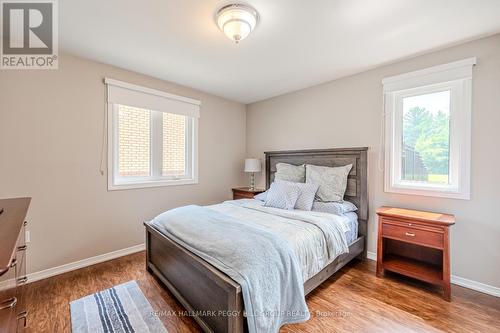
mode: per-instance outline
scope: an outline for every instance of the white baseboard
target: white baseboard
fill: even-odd
[[[470,289],[477,291],[494,296],[499,297],[500,297],[500,288],[489,285],[483,283],[468,279],[453,275],[451,277],[451,283]]]
[[[55,267],[40,271],[28,274],[28,283],[48,278],[57,275],[92,265],[110,260],[127,255],[145,250],[145,243],[123,249],[118,250],[88,258],[74,262]]]
[[[40,280],[64,273],[99,263],[110,260],[130,254],[142,251],[145,249],[145,244],[140,244],[135,246],[84,259],[74,262],[41,271],[28,274],[28,283]],[[470,289],[494,296],[500,297],[500,288],[496,287],[472,280],[453,275],[451,277],[451,283]],[[14,283],[14,279],[13,279],[0,282],[0,291]],[[376,253],[374,252],[367,251],[367,259],[376,261],[377,257]]]
[[[377,254],[374,252],[367,251],[367,259],[369,259],[375,261],[377,260]]]
[[[59,266],[36,272],[27,274],[28,279],[28,283],[40,280],[64,273],[92,265],[110,260],[130,254],[145,250],[145,243],[123,249],[88,258]],[[0,281],[0,291],[5,289],[14,287],[16,283],[14,279]]]
[[[477,291],[494,296],[500,297],[500,288],[489,285],[483,283],[453,275],[451,275],[451,283],[470,289]],[[377,254],[374,252],[367,251],[367,259],[377,261]]]

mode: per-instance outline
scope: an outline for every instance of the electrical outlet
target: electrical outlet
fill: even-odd
[[[30,241],[30,232],[31,231],[27,230],[25,232],[25,243],[29,243]]]

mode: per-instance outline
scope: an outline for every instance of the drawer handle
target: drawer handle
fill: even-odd
[[[415,233],[413,233],[405,232],[405,235],[410,237],[414,237],[415,235]]]
[[[23,327],[26,327],[27,323],[27,319],[28,313],[27,311],[23,311],[21,312],[17,315],[17,319],[18,321],[22,319],[23,321]]]
[[[0,215],[3,214],[4,210],[4,208],[0,208]]]
[[[14,258],[11,262],[10,267],[10,268],[14,268],[17,264],[17,259]]]
[[[25,251],[27,249],[27,245],[24,245],[17,247],[17,251]]]
[[[28,281],[28,277],[26,276],[24,276],[17,279],[17,281],[18,284],[23,284],[27,282]]]
[[[12,297],[12,298],[5,300],[0,307],[0,310],[7,309],[14,307],[17,303],[17,299],[16,297]]]

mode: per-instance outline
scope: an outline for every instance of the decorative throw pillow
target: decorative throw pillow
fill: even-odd
[[[277,163],[276,166],[275,180],[279,180],[292,182],[297,183],[305,183],[305,176],[306,172],[305,169],[305,165],[293,165],[285,163]]]
[[[261,201],[266,201],[267,193],[267,191],[260,193],[254,196],[254,199]]]
[[[289,182],[273,182],[268,190],[264,206],[284,209],[289,210],[293,210],[300,194],[300,191],[296,184]]]
[[[317,184],[295,183],[277,180],[279,181],[276,182],[293,184],[298,187],[299,191],[299,195],[295,204],[294,208],[296,209],[309,211],[313,209],[313,205],[315,197],[317,191],[319,186]],[[268,190],[259,194],[253,197],[254,199],[262,201],[266,201]]]
[[[312,208],[316,194],[318,190],[319,186],[316,184],[298,183],[294,183],[299,189],[300,193],[298,198],[295,204],[295,209],[310,211]]]
[[[338,202],[342,201],[346,190],[348,175],[352,167],[352,164],[340,167],[328,167],[311,165],[307,164],[306,167],[306,183],[318,184],[319,188],[317,192],[317,196],[318,200],[326,202],[336,201]]]
[[[322,212],[340,215],[347,213],[356,211],[357,207],[352,203],[348,201],[338,202],[327,202],[315,201],[312,207],[312,211]]]

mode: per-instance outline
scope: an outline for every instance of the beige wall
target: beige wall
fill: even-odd
[[[34,272],[82,259],[139,244],[144,242],[144,228],[141,223],[170,208],[192,203],[209,204],[230,198],[231,186],[240,185],[245,179],[241,171],[245,152],[245,106],[191,89],[106,65],[62,54],[59,70],[19,71],[0,71],[0,198],[23,196],[33,197],[29,214],[31,242],[28,254],[28,271]],[[106,176],[99,173],[105,101],[103,77],[109,77],[201,100],[201,116],[199,124],[199,184],[191,185],[117,191],[107,192]]]
[[[0,71],[0,198],[32,195],[33,199],[29,214],[31,241],[28,262],[28,272],[34,272],[142,243],[145,239],[142,222],[169,208],[192,203],[207,204],[218,202],[230,197],[230,187],[247,182],[241,170],[245,154],[263,157],[264,150],[369,146],[369,189],[371,213],[368,251],[375,251],[376,229],[374,209],[384,204],[455,213],[458,221],[452,230],[452,270],[454,275],[500,287],[500,219],[495,212],[500,200],[499,152],[500,130],[500,35],[491,37],[415,58],[257,103],[248,105],[245,119],[246,106],[188,88],[110,66],[63,54],[60,61],[60,69],[55,71]],[[465,58],[478,56],[478,65],[474,68],[472,131],[472,199],[468,201],[390,194],[383,192],[383,173],[377,169],[382,98],[381,78]],[[106,175],[99,174],[105,98],[102,80],[105,76],[202,100],[199,140],[199,185],[192,185],[107,192]]]
[[[370,212],[368,251],[376,252],[376,221],[375,208],[384,204],[451,213],[456,215],[457,223],[452,229],[452,274],[500,288],[500,218],[497,212],[500,202],[500,34],[490,37],[411,59],[260,102],[247,106],[247,155],[262,156],[265,150],[369,146],[369,184]],[[472,197],[470,201],[390,194],[383,191],[383,172],[378,170],[377,163],[379,153],[380,121],[382,106],[382,78],[466,58],[477,55],[478,63],[474,70],[473,84],[472,137]]]

